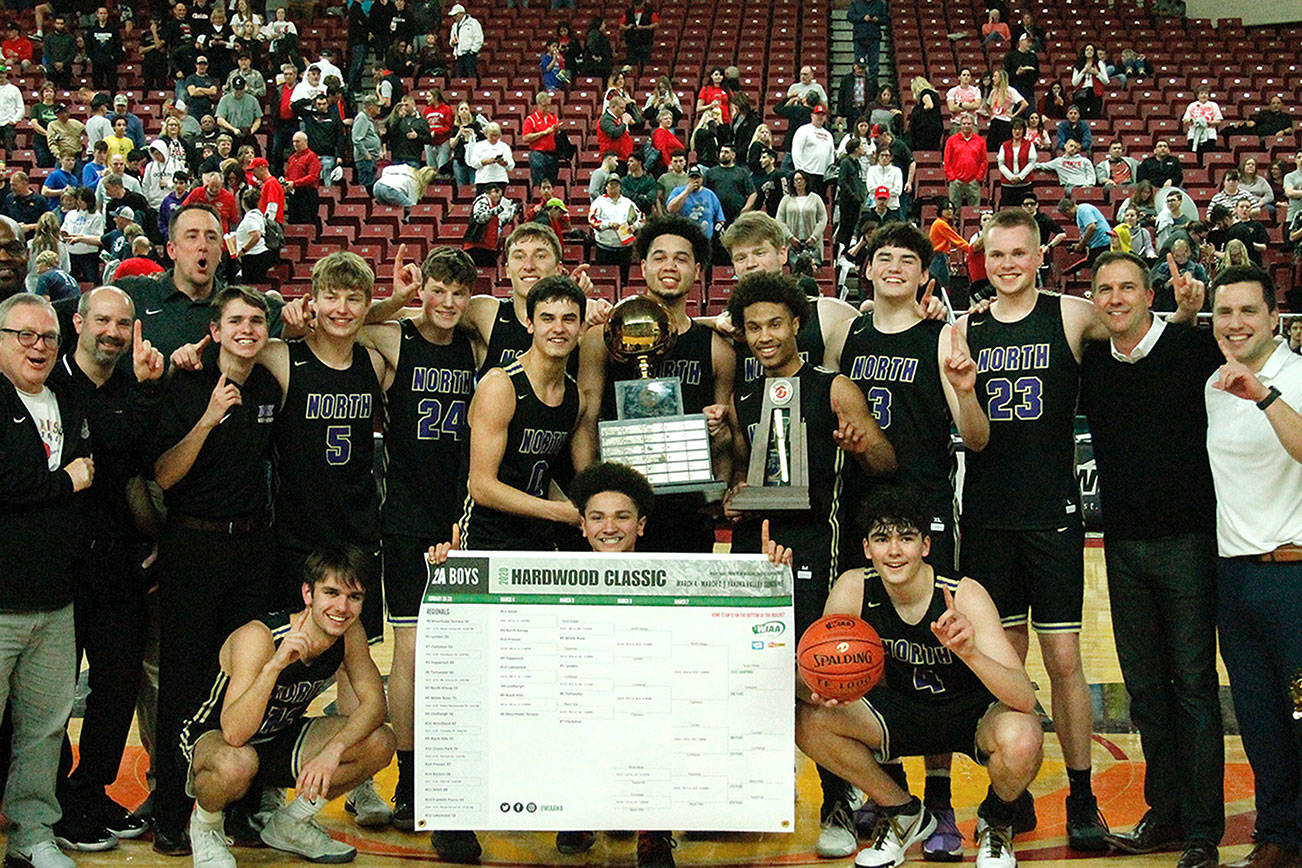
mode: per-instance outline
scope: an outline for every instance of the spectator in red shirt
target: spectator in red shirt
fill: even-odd
[[[710,80],[700,89],[696,111],[701,112],[717,104],[722,112],[722,123],[727,124],[731,123],[730,96],[727,90],[723,88],[724,78],[724,71],[722,67],[715,66],[710,73]]]
[[[287,223],[311,225],[320,228],[318,212],[319,198],[318,188],[320,183],[322,166],[320,158],[308,148],[307,134],[300,131],[295,133],[292,138],[293,151],[287,160],[283,182],[287,197]]]
[[[988,173],[989,157],[985,140],[975,132],[975,122],[971,114],[966,113],[960,118],[959,131],[949,137],[944,147],[943,160],[946,179],[949,183],[949,199],[957,209],[965,205],[980,206],[981,187]]]
[[[282,74],[276,78],[281,81],[281,87],[271,106],[274,123],[274,133],[269,157],[274,171],[278,173],[282,170],[286,153],[289,149],[293,133],[299,129],[299,120],[293,109],[291,97],[299,82],[297,68],[291,63],[285,63],[282,68]]]
[[[164,271],[164,268],[150,257],[153,250],[152,242],[146,237],[142,235],[132,241],[132,256],[123,260],[118,266],[113,275],[114,279],[132,276],[145,276]]]
[[[430,90],[429,95],[430,103],[424,113],[429,125],[431,141],[425,148],[427,164],[433,167],[441,173],[451,160],[451,134],[455,109],[446,101],[440,88],[435,87]]]
[[[188,205],[199,203],[209,205],[216,209],[221,219],[223,235],[239,220],[238,204],[233,193],[223,186],[223,174],[217,170],[203,174],[203,184],[191,192],[183,204]]]
[[[252,162],[250,166],[255,182],[260,188],[258,208],[268,220],[275,220],[283,225],[285,221],[286,200],[283,186],[270,171],[268,160],[257,156]]]
[[[18,25],[14,22],[10,22],[6,27],[6,35],[4,40],[0,42],[0,53],[3,57],[5,64],[12,69],[19,69],[26,74],[33,65],[33,46],[31,40],[20,33]]]
[[[556,148],[555,131],[559,125],[559,118],[550,111],[551,95],[547,90],[540,90],[535,97],[536,110],[525,119],[522,130],[522,141],[529,146],[530,179],[533,186],[537,186],[544,178],[554,182],[557,177],[558,163],[555,152]]]
[[[646,166],[647,170],[657,178],[667,169],[674,154],[690,150],[687,145],[680,140],[672,128],[675,121],[674,113],[668,109],[661,109],[657,117],[658,125],[652,134],[651,141],[660,156],[654,165]]]
[[[626,161],[634,146],[633,139],[629,131],[631,117],[625,110],[625,101],[622,96],[612,95],[609,101],[607,110],[600,117],[597,133],[597,149],[599,154],[615,153],[621,162]]]

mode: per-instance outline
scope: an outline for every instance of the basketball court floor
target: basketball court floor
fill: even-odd
[[[1142,816],[1144,765],[1138,737],[1128,719],[1128,704],[1114,650],[1102,550],[1093,539],[1086,551],[1085,619],[1083,637],[1085,674],[1093,693],[1095,728],[1093,757],[1095,790],[1102,811],[1113,828],[1127,828]],[[678,865],[741,868],[748,866],[846,865],[850,860],[819,860],[813,849],[818,830],[819,789],[815,768],[792,748],[797,760],[797,828],[794,834],[690,836],[678,835]],[[1039,828],[1015,841],[1020,861],[1045,866],[1174,866],[1178,853],[1084,858],[1066,848],[1064,803],[1067,781],[1056,737],[1046,731],[1044,764],[1032,788],[1037,804]],[[554,836],[540,833],[480,833],[485,849],[483,864],[494,866],[634,866],[635,840],[631,834],[601,835],[591,852],[565,857],[554,849]],[[1227,832],[1220,849],[1223,862],[1247,852],[1253,823],[1252,778],[1233,719],[1223,667],[1220,671],[1222,704],[1227,726],[1225,786]],[[429,845],[429,834],[406,834],[390,830],[377,833],[359,829],[344,812],[342,797],[329,805],[319,819],[331,833],[358,847],[357,866],[399,865],[401,861],[439,862]],[[970,839],[964,861],[975,860],[971,838],[976,808],[988,784],[983,769],[956,754],[953,775],[954,800],[960,827]],[[95,854],[74,854],[79,866],[185,867],[191,860],[158,856],[144,840],[123,842],[117,851]],[[132,808],[144,799],[146,760],[134,731],[118,779],[110,794]],[[274,850],[241,849],[233,851],[240,865],[289,865],[297,860]],[[1050,707],[1049,685],[1033,642],[1028,668],[1043,708]],[[392,765],[378,777],[378,789],[385,797],[392,793],[397,767]],[[905,763],[917,794],[921,794],[923,775],[920,759]],[[381,672],[388,672],[392,645],[387,643],[374,649]],[[916,846],[910,862],[923,864]],[[333,701],[333,690],[318,702]],[[81,722],[73,723],[74,740]]]

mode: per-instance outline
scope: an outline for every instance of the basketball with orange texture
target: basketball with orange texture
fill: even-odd
[[[884,669],[884,648],[876,631],[865,621],[853,615],[835,614],[822,617],[807,628],[797,645],[797,663],[799,674],[808,687],[821,698],[849,702],[860,698],[880,682]]]

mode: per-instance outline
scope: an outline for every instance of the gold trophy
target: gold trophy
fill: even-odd
[[[746,487],[741,488],[732,496],[731,507],[745,511],[806,510],[810,507],[806,434],[806,427],[801,414],[800,381],[795,378],[776,377],[760,380],[763,391],[762,408],[752,441]]]
[[[677,337],[668,309],[649,297],[639,295],[625,298],[612,308],[605,332],[605,342],[611,357],[618,362],[636,362],[639,379],[616,381],[613,385],[618,419],[599,422],[601,460],[628,464],[644,474],[658,493],[702,491],[717,494],[725,487],[714,479],[709,437],[704,414],[683,414],[682,381],[677,377],[653,377],[653,366],[671,350]]]

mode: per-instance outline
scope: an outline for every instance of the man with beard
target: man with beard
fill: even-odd
[[[149,443],[157,424],[162,396],[158,383],[164,368],[163,355],[143,339],[130,297],[116,287],[102,287],[79,296],[73,321],[78,337],[74,351],[60,359],[48,381],[78,399],[91,427],[99,476],[86,507],[87,531],[80,546],[83,575],[97,575],[97,581],[79,583],[73,597],[77,648],[85,653],[90,668],[91,694],[87,699],[79,741],[79,758],[76,770],[59,788],[63,819],[55,825],[56,836],[77,846],[142,835],[147,824],[108,796],[105,789],[115,780],[135,710],[136,696],[148,632],[148,587],[139,565],[150,547],[134,525],[131,502],[140,491],[136,477],[150,465]],[[117,363],[129,353],[133,365],[130,370]]]
[[[677,337],[671,350],[655,362],[654,377],[675,377],[680,381],[684,414],[702,413],[707,405],[726,405],[731,400],[735,357],[726,340],[705,325],[691,320],[686,311],[687,296],[697,284],[701,263],[708,255],[709,244],[695,223],[681,216],[655,220],[640,231],[636,241],[638,258],[647,284],[646,296],[665,306]],[[598,420],[618,419],[614,382],[637,379],[637,364],[612,360],[605,343],[605,326],[591,329],[583,338],[580,351],[579,387],[584,396],[586,412],[575,435],[578,466],[584,468],[598,459]],[[700,493],[659,496],[650,535],[644,541],[645,551],[712,552],[714,543],[713,521],[703,514],[706,504]],[[726,436],[714,451],[716,478],[727,482],[731,471]]]

